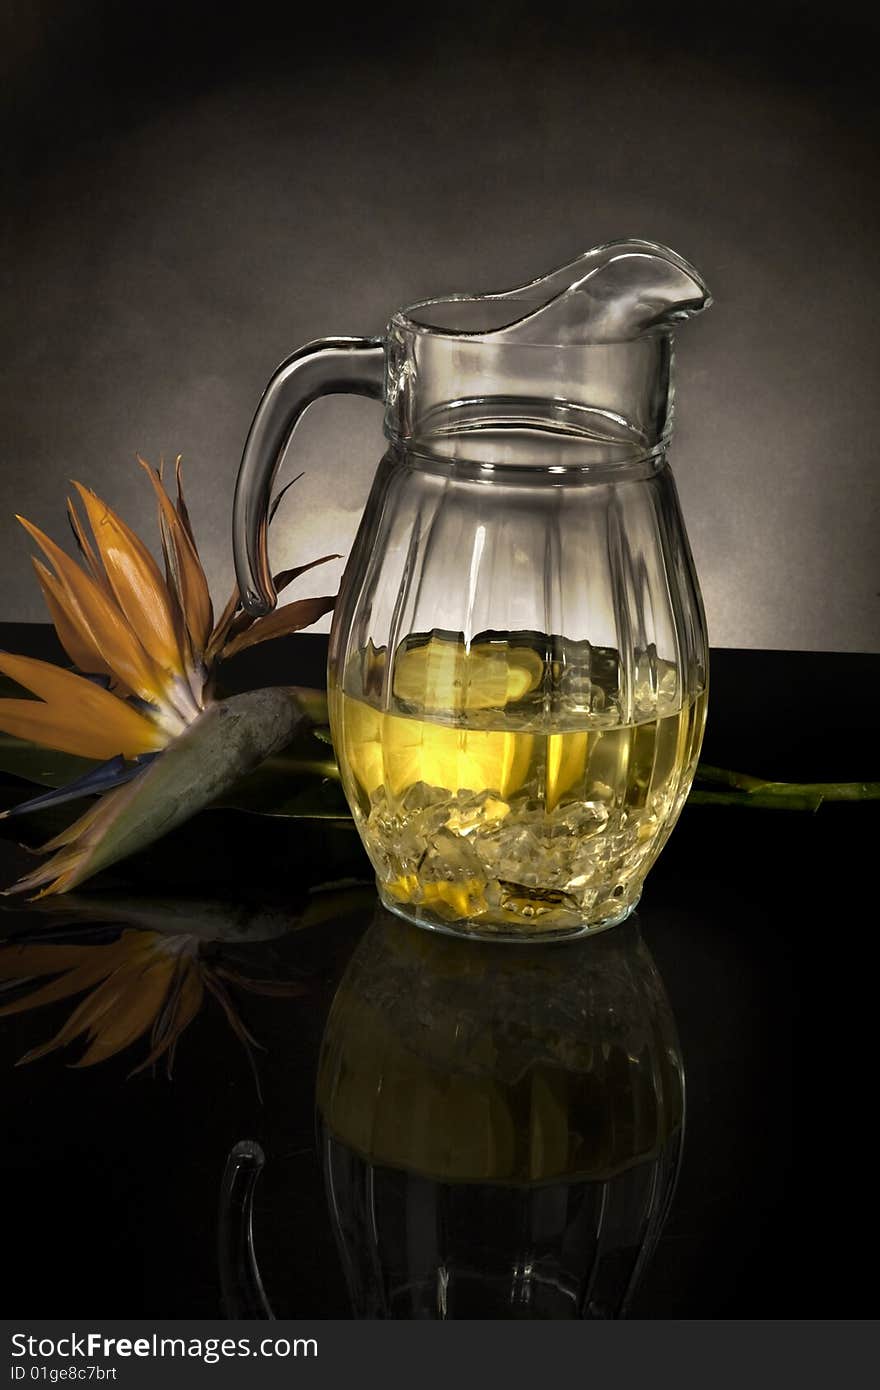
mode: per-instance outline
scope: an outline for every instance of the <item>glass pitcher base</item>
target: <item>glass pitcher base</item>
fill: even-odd
[[[446,935],[482,941],[518,944],[571,941],[600,933],[627,920],[638,905],[641,893],[631,902],[614,914],[594,920],[584,920],[573,925],[541,927],[539,921],[507,926],[474,919],[443,919],[420,906],[398,901],[385,891],[384,887],[377,879],[377,888],[382,905],[393,914],[418,927]]]

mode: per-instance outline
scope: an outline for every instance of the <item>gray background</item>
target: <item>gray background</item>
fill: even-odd
[[[305,340],[330,333],[378,333],[394,307],[434,293],[499,288],[530,278],[605,238],[636,235],[667,242],[702,268],[717,304],[678,336],[678,426],[673,457],[715,645],[878,651],[878,360],[875,21],[860,20],[844,5],[676,6],[671,14],[643,4],[445,5],[434,15],[397,6],[315,12],[259,5],[55,3],[5,4],[6,192],[0,504],[0,620],[45,617],[13,510],[65,537],[64,496],[71,476],[93,485],[140,530],[153,526],[153,503],[132,455],[184,454],[193,515],[215,595],[223,599],[231,581],[229,518],[237,460],[259,393],[276,362]],[[338,398],[316,404],[298,432],[284,476],[305,469],[273,532],[278,567],[349,547],[382,445],[378,407],[366,401]],[[340,564],[302,582],[302,593],[332,591]]]

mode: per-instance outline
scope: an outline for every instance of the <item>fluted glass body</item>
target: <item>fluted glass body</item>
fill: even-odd
[[[705,716],[707,648],[702,609],[673,480],[662,447],[640,457],[567,466],[553,450],[531,463],[523,440],[509,466],[445,458],[394,442],[380,467],[334,613],[329,670],[332,730],[347,795],[387,907],[425,926],[507,938],[574,935],[619,921],[630,912],[687,796],[698,758]]]

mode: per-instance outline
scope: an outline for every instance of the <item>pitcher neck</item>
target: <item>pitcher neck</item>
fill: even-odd
[[[385,429],[390,438],[410,451],[440,461],[507,467],[588,468],[630,464],[662,456],[671,434],[673,414],[673,340],[671,331],[659,329],[629,341],[580,344],[543,344],[496,341],[426,330],[401,316],[391,321],[387,338],[387,357]]]
[[[586,466],[633,462],[663,448],[672,429],[672,325],[703,311],[712,300],[697,269],[667,246],[639,239],[620,239],[592,248],[538,279],[502,292],[452,295],[420,302],[393,316],[387,337],[386,425],[389,435],[414,449],[437,457],[498,466]]]

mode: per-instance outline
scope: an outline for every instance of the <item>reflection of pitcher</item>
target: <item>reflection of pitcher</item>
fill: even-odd
[[[342,390],[383,398],[389,440],[344,577],[333,620],[329,673],[333,735],[348,799],[387,906],[415,923],[498,938],[575,935],[626,917],[683,804],[696,766],[705,715],[707,648],[700,599],[666,453],[672,422],[672,322],[704,308],[709,296],[694,268],[663,246],[633,240],[599,247],[552,274],[508,293],[428,301],[394,314],[385,339],[328,339],[304,347],[279,369],[259,406],[244,453],[235,502],[236,568],[245,605],[263,612],[276,601],[265,544],[272,477],[297,418],[317,396]]]
[[[338,989],[325,1030],[317,1087],[327,1198],[356,1318],[610,1318],[624,1316],[663,1226],[680,1161],[684,1112],[684,1079],[674,1022],[659,976],[635,922],[613,934],[576,944],[562,953],[550,945],[515,954],[412,932],[381,912],[365,936]],[[260,1305],[259,1279],[250,1263],[246,1208],[226,1208],[226,1288],[236,1288],[235,1305],[253,1314]],[[254,1172],[255,1151],[244,1146],[230,1162],[227,1192],[240,1204]]]

